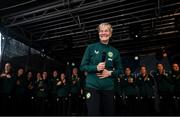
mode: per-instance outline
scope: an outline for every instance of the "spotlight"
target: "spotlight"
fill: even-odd
[[[162,58],[167,58],[168,57],[168,53],[167,49],[164,48],[164,47],[160,47],[162,48],[156,52],[156,58],[159,60],[164,59]]]
[[[41,57],[45,57],[46,55],[43,53],[41,53]]]
[[[168,56],[167,52],[164,48],[162,51],[162,57],[165,58]]]
[[[46,56],[45,51],[46,50],[42,49],[40,54],[42,58],[43,57],[44,58]]]
[[[135,60],[139,60],[139,57],[137,56],[134,57]]]
[[[46,51],[43,49],[41,49],[41,53],[44,53]]]
[[[0,33],[0,39],[4,40],[5,39],[3,35]]]
[[[140,23],[134,23],[136,24],[131,24],[129,28],[131,29],[129,29],[131,38],[136,39],[140,39],[142,35],[142,27]]]
[[[75,66],[75,64],[76,63],[72,62],[72,66]]]

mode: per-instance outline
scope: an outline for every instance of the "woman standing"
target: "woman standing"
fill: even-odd
[[[95,43],[88,46],[85,51],[81,64],[80,69],[83,71],[87,72],[86,85],[86,95],[87,101],[88,115],[114,115],[114,78],[117,78],[120,73],[122,70],[121,59],[119,51],[113,47],[109,45],[109,41],[112,35],[112,29],[113,31],[111,24],[107,23],[102,23],[98,26],[98,30],[100,41],[100,42]]]

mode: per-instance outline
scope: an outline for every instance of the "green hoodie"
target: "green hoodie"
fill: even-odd
[[[121,59],[119,51],[111,46],[107,44],[103,44],[99,42],[89,45],[86,49],[83,58],[81,62],[81,66],[80,67],[81,71],[86,71],[88,72],[86,80],[86,89],[88,88],[92,88],[98,90],[114,90],[114,79],[112,78],[117,78],[119,74],[120,74],[122,70]],[[106,62],[105,66],[107,70],[113,71],[112,74],[112,76],[107,78],[101,79],[96,75],[97,71],[97,66],[102,60],[102,55],[104,51],[106,54]]]

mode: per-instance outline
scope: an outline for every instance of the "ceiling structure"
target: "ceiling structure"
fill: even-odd
[[[11,30],[15,32],[15,34],[20,35],[16,39],[25,43],[37,49],[41,50],[45,50],[46,54],[56,59],[81,59],[84,52],[86,46],[91,43],[96,41],[98,39],[97,28],[98,24],[102,22],[108,22],[112,24],[113,28],[113,35],[110,43],[119,49],[122,55],[125,54],[133,53],[154,51],[162,47],[168,47],[175,46],[179,37],[179,31],[177,27],[177,18],[179,22],[180,10],[180,2],[177,0],[12,0],[0,0],[0,7],[1,25],[8,30]]]

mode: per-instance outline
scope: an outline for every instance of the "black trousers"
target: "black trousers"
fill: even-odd
[[[126,109],[124,114],[127,115],[131,115],[132,116],[137,115],[137,109],[136,111],[137,107],[137,101],[136,96],[126,96],[124,100],[125,100],[125,109]]]
[[[123,99],[122,95],[118,94],[116,94],[115,103],[115,109],[116,113],[115,111],[116,115],[117,116],[126,115],[126,103],[125,99]]]
[[[92,116],[93,115],[97,116],[100,115],[108,115],[110,116],[115,115],[115,111],[114,110],[115,106],[114,101],[114,91],[97,90],[94,89],[88,89],[86,92],[86,101],[87,103],[88,115]]]
[[[35,109],[36,105],[36,99],[35,101],[34,96],[28,96],[26,102],[27,106],[26,104],[26,111],[27,109],[26,113],[27,111],[27,116],[29,116],[36,115],[35,110],[36,112],[36,107]]]
[[[168,115],[168,116],[176,114],[175,113],[175,108],[174,104],[175,106],[175,101],[171,95],[170,96],[166,95],[167,96],[162,96],[162,99],[160,99],[160,114],[164,116],[164,115]]]
[[[174,111],[175,109],[174,113],[176,113],[173,115],[179,116],[180,114],[180,96],[176,96],[175,100],[174,98],[175,105],[174,103],[175,108]]]
[[[0,116],[12,116],[13,114],[13,110],[12,105],[13,105],[12,101],[12,97],[6,94],[0,94]]]
[[[57,97],[57,103],[56,101],[57,105],[57,115],[60,116],[65,116],[69,115],[69,111],[68,113],[69,109],[68,111],[69,104],[69,100],[68,96],[65,96],[61,97]]]
[[[35,114],[39,116],[46,115],[47,115],[47,106],[48,108],[47,104],[48,106],[48,101],[46,97],[36,97],[35,102],[36,113]]]
[[[155,102],[154,99],[149,97],[140,97],[140,99],[138,99],[138,100],[137,115],[140,116],[150,116],[155,115],[155,110],[154,108],[155,104],[154,106]]]
[[[26,104],[26,99],[28,99],[24,96],[26,95],[14,95],[13,100],[13,106],[14,110],[13,108],[14,114],[14,115],[18,116],[16,115],[25,115],[26,116],[28,111],[30,110],[27,110],[27,107],[30,106]]]
[[[79,115],[80,111],[80,98],[78,93],[75,94],[71,93],[70,99],[71,103],[70,104],[70,108],[69,108],[71,113],[74,113],[75,115]]]
[[[56,114],[57,116],[57,96],[55,95],[50,95],[49,98],[49,104],[50,102],[49,111],[49,115],[55,116]]]

